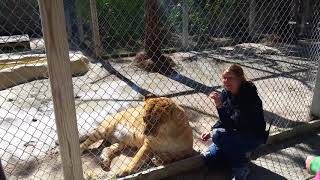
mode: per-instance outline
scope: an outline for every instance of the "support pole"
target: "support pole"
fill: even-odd
[[[100,57],[102,52],[101,47],[100,35],[99,28],[98,17],[97,13],[96,0],[90,0],[90,2],[91,18],[92,24],[93,38],[95,51],[95,55],[98,57]]]
[[[311,4],[310,0],[303,0],[302,3],[302,8],[303,8],[301,16],[301,24],[300,29],[299,33],[300,31],[300,36],[302,36],[306,35],[307,22],[308,22],[310,14],[311,10],[310,12],[311,5],[310,2]]]
[[[79,38],[80,44],[84,43],[84,34],[83,25],[84,23],[83,18],[81,12],[81,5],[82,5],[80,1],[81,0],[75,0],[75,7],[76,15],[78,20],[77,21],[77,29],[79,34]]]
[[[84,38],[83,23],[83,19],[79,13],[78,17],[79,16],[78,24],[79,36],[80,43],[84,43]]]
[[[312,100],[311,111],[311,115],[317,118],[317,119],[320,118],[320,69],[318,65],[318,70],[317,74],[316,79],[314,90],[313,98]],[[320,51],[320,48],[318,48],[314,50]],[[320,58],[319,56],[318,58]]]
[[[187,0],[183,0],[182,3],[182,29],[183,27],[182,32],[182,46],[185,51],[188,47],[189,29],[188,31],[189,21],[189,10],[188,5],[186,1]]]
[[[41,17],[42,26],[48,63],[49,76],[53,99],[56,124],[60,147],[61,158],[63,167],[64,179],[69,180],[82,180],[83,178],[82,164],[80,156],[79,136],[77,126],[73,88],[70,69],[69,49],[68,45],[64,11],[63,0],[38,0],[39,4]]]
[[[312,17],[317,19],[312,20],[316,26],[312,27],[313,35],[312,37],[313,41],[312,48],[309,50],[311,51],[310,55],[312,59],[313,60],[318,62],[318,69],[315,84],[313,97],[311,107],[311,115],[316,118],[320,118],[320,60],[319,62],[320,56],[320,43],[318,42],[320,39],[320,34],[319,36],[320,30],[318,30],[317,25],[319,22],[319,21],[318,17],[314,17],[316,16]]]
[[[256,15],[257,17],[256,6],[257,8],[256,0],[250,0],[249,21],[249,33],[251,37],[254,37],[256,32]]]

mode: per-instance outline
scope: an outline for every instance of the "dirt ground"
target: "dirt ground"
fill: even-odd
[[[289,128],[310,120],[309,111],[312,95],[312,90],[317,62],[311,61],[305,57],[288,55],[291,47],[280,47],[278,52],[262,54],[236,50],[229,48],[198,52],[180,52],[169,54],[178,65],[177,69],[179,73],[205,85],[210,87],[221,85],[220,76],[224,68],[233,63],[238,63],[243,66],[248,78],[256,84],[260,96],[264,104],[266,122],[275,121],[272,128],[273,132]],[[0,142],[0,156],[9,179],[62,179],[62,169],[58,153],[56,129],[54,121],[53,104],[48,80],[39,80],[26,83],[0,92],[0,134],[4,135]],[[77,117],[80,136],[92,131],[107,115],[116,113],[130,107],[134,107],[142,104],[142,96],[124,82],[111,75],[98,64],[90,64],[90,71],[82,77],[73,77]],[[178,82],[162,75],[155,73],[148,73],[140,70],[132,65],[133,58],[108,59],[113,67],[140,87],[146,89],[155,94],[169,96],[184,107],[190,116],[190,124],[194,130],[194,148],[199,151],[204,150],[208,145],[199,140],[199,136],[203,131],[208,131],[217,119],[217,113],[210,99],[205,94],[194,92],[182,82]],[[114,160],[111,171],[107,172],[103,171],[98,164],[99,150],[93,158],[93,152],[82,156],[84,172],[87,178],[105,179],[111,178],[113,173],[121,166],[125,166],[131,158],[123,155]]]

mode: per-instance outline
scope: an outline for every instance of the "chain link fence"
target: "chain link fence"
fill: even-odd
[[[239,64],[244,68],[247,78],[255,83],[263,103],[267,123],[273,122],[272,132],[281,132],[314,119],[310,114],[310,107],[318,64],[319,22],[319,2],[314,0],[214,0],[186,0],[182,1],[172,0],[129,0],[64,0],[73,81],[78,127],[83,153],[82,158],[85,179],[110,179],[124,169],[132,166],[133,158],[138,152],[144,141],[144,131],[157,128],[162,116],[172,120],[177,113],[192,129],[193,138],[188,137],[195,151],[204,151],[209,144],[200,140],[201,133],[208,131],[218,118],[214,105],[208,96],[211,91],[222,91],[221,75],[224,69],[232,64]],[[14,179],[62,179],[62,167],[59,154],[51,91],[49,86],[46,56],[41,28],[38,1],[5,0],[0,3],[0,157],[7,177]],[[136,172],[169,162],[174,154],[167,153],[159,154],[148,153],[144,159],[140,159]],[[172,142],[172,136],[164,136],[154,147],[161,148],[168,147],[181,148],[181,157],[172,160],[178,160],[191,156],[194,152],[184,152],[188,143],[181,144]],[[175,102],[163,101],[143,100],[150,94],[168,98]],[[161,111],[147,109],[160,106],[172,114],[168,117]],[[151,113],[153,118],[149,119],[149,124],[144,122]],[[87,137],[96,130],[100,133]],[[184,127],[183,132],[189,132],[188,127]],[[299,175],[288,178],[300,179]],[[106,129],[98,128],[102,124]]]

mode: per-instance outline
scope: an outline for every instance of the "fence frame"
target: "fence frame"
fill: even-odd
[[[69,55],[69,47],[67,37],[65,18],[63,0],[38,0],[40,12],[46,52],[48,64],[49,78],[51,87],[54,106],[55,118],[59,142],[60,151],[63,169],[64,179],[71,180],[82,180],[83,176],[82,163],[80,155],[79,136],[77,125],[76,114],[73,90],[73,85],[71,77],[71,69]]]
[[[63,167],[64,179],[79,180],[83,179],[83,174],[79,143],[79,133],[78,133],[74,99],[73,86],[70,69],[69,48],[67,38],[66,25],[64,15],[63,0],[49,1],[51,0],[38,0],[40,9],[41,19],[47,56],[48,63],[49,77],[54,105],[55,118],[59,140],[62,163]],[[312,116],[320,117],[320,68],[318,68],[311,109]],[[188,43],[187,37],[188,28],[184,23],[183,34],[183,47],[186,48]],[[95,40],[96,55],[100,54],[99,48],[100,40],[95,36]],[[91,5],[90,7],[95,9],[95,0],[90,0]],[[93,27],[97,27],[97,22],[93,21]],[[91,12],[94,18],[96,16],[96,12]],[[188,10],[186,6],[186,9],[183,14],[187,14]],[[187,18],[183,20],[187,23]],[[197,163],[201,162],[195,161]]]
[[[187,3],[186,0],[184,0],[180,3],[182,3],[182,46],[183,50],[187,50],[189,43],[188,45],[189,31],[189,8]]]
[[[320,64],[319,62],[318,68],[315,84],[313,92],[314,93],[313,96],[311,107],[311,115],[318,119],[320,118],[320,70],[319,66]],[[320,50],[320,47],[319,49],[317,45],[317,49]],[[318,56],[317,58],[319,58]]]
[[[100,38],[99,27],[98,16],[97,9],[96,0],[90,0],[90,5],[91,23],[93,36],[94,48],[95,54],[97,57],[101,56],[102,52],[102,47]]]

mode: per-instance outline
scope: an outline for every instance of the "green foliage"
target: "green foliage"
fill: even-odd
[[[214,0],[200,1],[197,4],[195,0],[188,0],[188,2],[190,9],[190,16],[189,14],[190,22],[190,29],[192,33],[197,34],[208,34],[209,32],[209,25],[215,22],[219,17],[226,16],[226,9],[228,9],[233,6],[236,1],[237,0]]]
[[[142,37],[144,26],[144,0],[97,0],[97,10],[102,41],[108,42],[104,45],[111,46],[122,46],[128,43],[130,39],[129,45],[133,46],[137,40],[141,40],[144,38]],[[77,10],[80,15],[84,18],[86,22],[90,25],[90,4],[89,0],[77,0]]]
[[[166,26],[171,27],[182,27],[178,24],[180,24],[182,20],[182,11],[180,7],[176,6],[171,6],[169,10],[165,11],[167,17],[163,18],[165,21]]]
[[[143,42],[145,6],[144,5],[145,0],[97,0],[97,6],[100,30],[102,37],[102,39],[109,48],[115,48],[115,46],[124,47],[126,46],[135,48],[135,46],[141,46],[141,42]],[[235,5],[238,0],[185,0],[189,7],[189,30],[191,35],[202,35],[209,34],[212,27],[211,25],[215,23],[218,19],[226,16],[226,10]],[[174,28],[174,32],[181,32],[182,16],[182,12],[181,1],[177,1],[177,3],[168,3],[170,0],[163,0],[160,11],[162,23],[168,29]],[[89,0],[77,0],[77,11],[86,20],[87,24],[90,24],[90,5]]]
[[[110,35],[117,39],[120,38],[124,38],[131,37],[132,39],[136,39],[140,38],[143,31],[144,15],[144,0],[100,0],[97,5],[99,18],[102,25],[107,25],[108,31]]]
[[[84,19],[89,20],[90,18],[90,1],[88,0],[76,0],[76,8],[77,14],[80,14]]]

